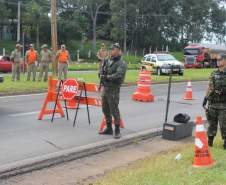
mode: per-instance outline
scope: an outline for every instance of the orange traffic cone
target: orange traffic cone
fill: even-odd
[[[132,99],[136,101],[151,102],[155,101],[154,100],[154,95],[152,94],[151,85],[151,71],[145,70],[141,70],[139,74],[139,79],[137,83],[137,87],[138,85],[136,92],[132,95]]]
[[[193,100],[193,96],[192,89],[191,80],[189,80],[187,84],[186,91],[183,99],[186,100]]]
[[[103,132],[106,126],[106,121],[105,117],[104,117],[101,122],[99,130],[99,133]],[[123,120],[121,118],[120,123],[120,128],[125,128],[125,124]],[[112,126],[114,124],[114,120],[112,120]]]
[[[202,167],[209,167],[213,165],[214,165],[215,162],[213,160],[209,151],[208,144],[207,140],[206,135],[204,124],[201,116],[198,116],[195,121],[196,125],[195,138],[195,154],[193,164],[193,166],[197,168]]]

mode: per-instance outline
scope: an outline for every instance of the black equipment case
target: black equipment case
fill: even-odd
[[[171,122],[169,123],[165,123],[163,126],[163,131],[162,136],[164,139],[173,140],[178,140],[183,138],[192,136],[193,126],[194,126],[194,122],[182,123]]]

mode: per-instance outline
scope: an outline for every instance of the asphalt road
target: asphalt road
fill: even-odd
[[[46,116],[44,120],[41,121],[37,120],[38,115],[46,94],[39,94],[37,95],[27,95],[4,97],[0,97],[0,166],[22,160],[47,154],[69,148],[86,145],[107,139],[110,137],[98,135],[98,131],[99,125],[103,116],[100,107],[90,107],[91,119],[91,125],[88,124],[88,121],[85,107],[82,107],[79,111],[77,124],[75,128],[72,127],[72,121],[76,110],[69,110],[70,120],[68,121],[64,118],[57,117],[54,121],[54,123],[51,123],[50,116]],[[161,84],[163,85],[153,85],[152,88],[156,100],[152,103],[134,102],[131,98],[131,96],[137,87],[122,87],[121,94],[120,108],[123,120],[125,121],[126,128],[122,130],[122,135],[124,135],[141,131],[148,129],[161,127],[164,121],[166,105],[167,85]],[[174,115],[177,113],[188,113],[193,120],[198,115],[205,116],[201,105],[207,86],[207,82],[197,82],[193,84],[193,92],[194,100],[188,101],[183,100],[183,95],[186,87],[186,83],[176,83],[172,85],[172,92],[169,116],[169,120],[172,120]]]

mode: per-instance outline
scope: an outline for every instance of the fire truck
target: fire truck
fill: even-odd
[[[202,44],[196,43],[198,44],[190,44],[184,48],[184,60],[185,68],[202,68],[206,67],[213,68],[217,67],[217,59],[219,58],[219,54],[223,54],[222,53],[226,54],[226,46],[224,45],[206,44]]]

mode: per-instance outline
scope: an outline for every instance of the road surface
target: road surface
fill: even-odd
[[[4,97],[0,97],[0,166],[18,161],[43,155],[70,148],[89,144],[104,140],[110,137],[98,135],[98,131],[99,125],[103,116],[100,107],[90,107],[91,125],[88,124],[88,121],[85,107],[82,107],[79,111],[77,124],[75,128],[72,127],[75,110],[70,110],[69,112],[70,120],[68,121],[64,118],[57,117],[52,124],[50,120],[50,116],[46,116],[42,121],[37,120],[38,115],[46,94],[38,94],[34,95],[25,95]],[[125,121],[126,128],[122,130],[122,135],[134,133],[148,129],[161,127],[164,121],[165,113],[167,89],[167,85],[163,84],[152,85],[153,92],[156,100],[152,103],[136,102],[131,99],[131,95],[135,92],[136,87],[123,87],[121,93],[120,108],[123,120]],[[172,120],[174,115],[177,113],[188,113],[193,120],[198,115],[204,116],[204,112],[201,105],[207,86],[207,82],[197,82],[193,84],[193,92],[194,100],[188,101],[183,100],[183,95],[186,87],[186,83],[176,83],[172,85],[172,92],[169,116],[169,120]]]

